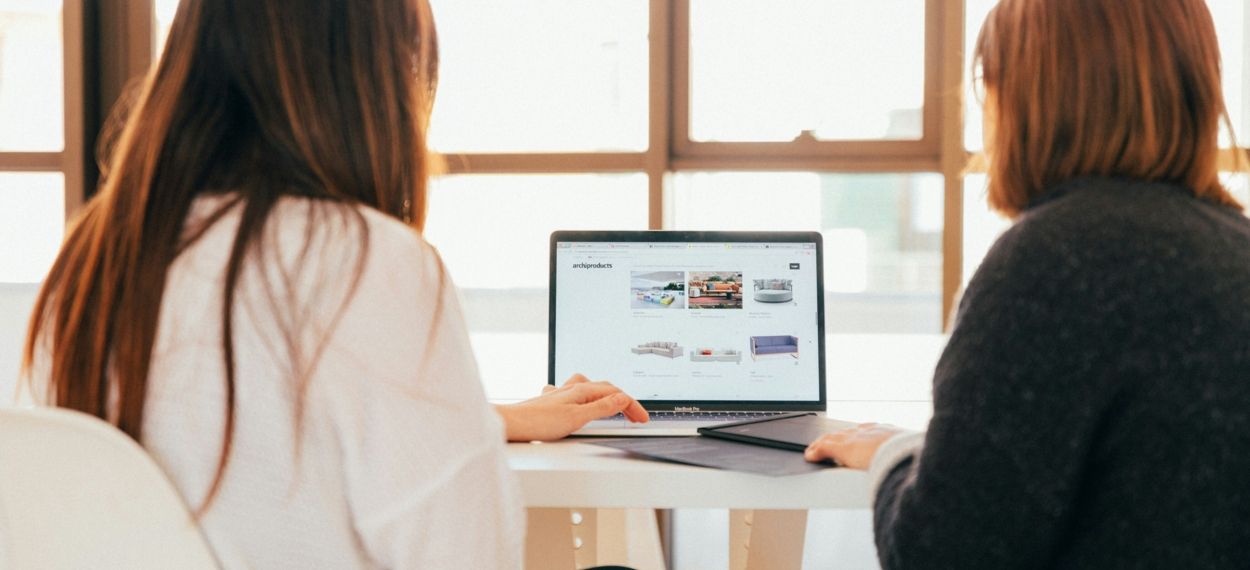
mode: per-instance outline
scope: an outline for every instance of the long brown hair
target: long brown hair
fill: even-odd
[[[981,30],[975,49],[974,68],[980,67],[997,125],[989,142],[989,205],[1011,217],[1019,213],[1031,200],[1059,182],[1081,176],[1121,177],[1180,184],[1204,199],[1231,206],[1240,206],[1218,180],[1218,131],[1221,118],[1232,133],[1221,88],[1220,56],[1214,24],[1204,0],[1131,1],[1115,0],[1002,0],[991,12]]]
[[[425,211],[426,151],[424,136],[436,82],[437,56],[432,14],[425,0],[181,0],[163,55],[143,84],[109,155],[100,189],[74,223],[38,297],[25,346],[24,369],[28,378],[35,358],[47,359],[48,381],[44,395],[51,404],[82,411],[111,421],[141,442],[147,380],[166,274],[177,254],[206,229],[184,228],[193,200],[204,194],[229,193],[231,206],[242,209],[226,272],[222,321],[227,411],[223,446],[216,475],[200,511],[213,501],[228,462],[234,426],[234,354],[231,313],[236,285],[245,259],[261,247],[262,230],[273,207],[282,196],[300,196],[319,202],[370,206],[422,229]]]

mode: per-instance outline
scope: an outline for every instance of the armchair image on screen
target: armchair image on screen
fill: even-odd
[[[777,356],[789,356],[798,359],[798,337],[785,335],[787,336],[756,336],[750,337],[750,344],[753,361],[761,358]]]
[[[793,300],[793,282],[789,279],[754,279],[754,288],[753,299],[758,302],[767,303],[781,303],[788,302]]]

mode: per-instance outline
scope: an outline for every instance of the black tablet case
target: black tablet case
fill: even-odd
[[[700,435],[715,438],[792,451],[802,452],[814,441],[825,434],[856,425],[852,423],[825,418],[812,413],[795,413],[754,420],[698,428]]]

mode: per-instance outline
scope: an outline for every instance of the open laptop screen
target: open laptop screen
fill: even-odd
[[[556,232],[552,237],[549,381],[558,384],[576,372],[597,380],[609,380],[654,409],[664,409],[663,403],[703,403],[702,409],[747,409],[752,402],[767,403],[770,409],[823,408],[823,306],[820,235],[816,233],[660,232]]]

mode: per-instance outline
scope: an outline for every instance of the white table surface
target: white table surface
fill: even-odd
[[[509,464],[519,477],[527,507],[802,509],[868,509],[867,476],[862,472],[840,469],[780,478],[660,462],[632,457],[624,451],[590,445],[576,439],[553,443],[508,445]],[[936,335],[840,335],[829,338],[828,416],[849,421],[890,423],[909,429],[924,429],[932,414],[931,391],[932,369],[946,339]]]
[[[867,478],[863,472],[834,468],[815,473],[780,477],[772,477],[633,458],[623,451],[581,443],[578,439],[551,443],[517,443],[507,445],[508,461],[520,480],[526,507],[662,508],[803,509],[856,509],[868,507]]]

